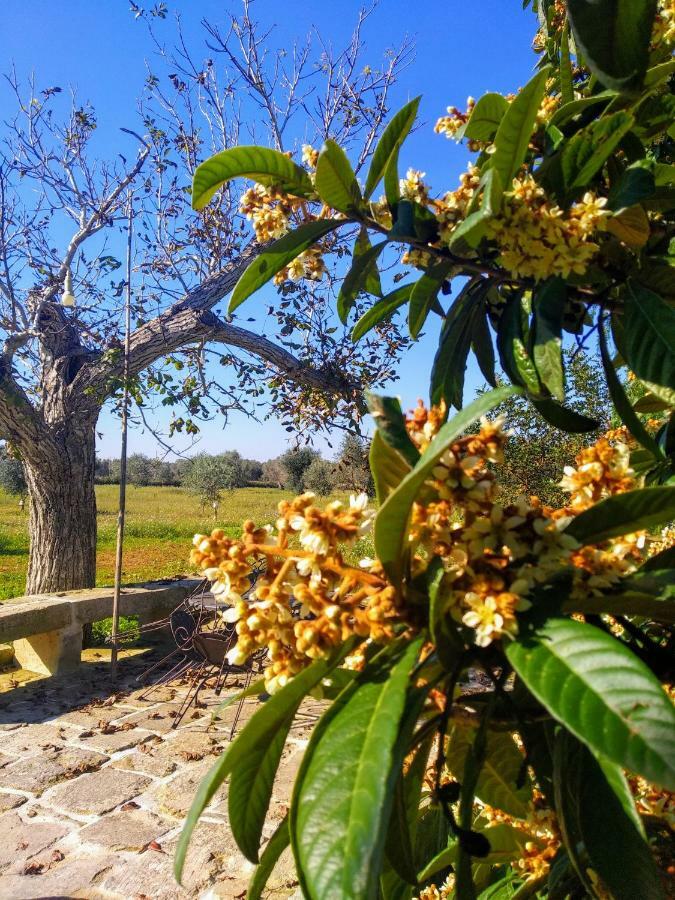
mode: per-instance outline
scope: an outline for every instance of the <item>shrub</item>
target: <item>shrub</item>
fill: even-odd
[[[311,463],[305,472],[304,477],[304,486],[306,490],[313,492],[322,497],[328,496],[335,488],[335,468],[333,464],[317,456]]]

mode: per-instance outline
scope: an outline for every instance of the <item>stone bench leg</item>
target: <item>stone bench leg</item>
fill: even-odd
[[[26,670],[45,675],[55,675],[73,671],[80,665],[82,649],[82,625],[74,625],[65,628],[34,635],[14,642],[14,655],[18,664]]]

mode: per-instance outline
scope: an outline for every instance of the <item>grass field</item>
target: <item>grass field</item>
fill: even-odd
[[[131,487],[127,491],[127,518],[123,565],[123,583],[130,583],[190,574],[189,555],[193,533],[210,531],[216,524],[232,536],[239,535],[242,521],[249,518],[260,524],[275,522],[278,500],[292,496],[285,491],[267,488],[242,488],[225,494],[215,524],[212,510],[201,511],[199,500],[178,487]],[[27,511],[21,512],[16,498],[8,496],[0,490],[0,601],[23,594],[28,557]],[[96,489],[98,510],[97,585],[111,585],[113,581],[118,495],[118,485],[99,485]],[[372,555],[372,550],[364,540],[363,555]]]

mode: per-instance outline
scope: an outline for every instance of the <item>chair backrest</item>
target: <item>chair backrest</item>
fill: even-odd
[[[170,617],[169,622],[173,636],[177,646],[186,653],[193,649],[193,639],[197,628],[197,624],[193,615],[182,606],[174,610]]]

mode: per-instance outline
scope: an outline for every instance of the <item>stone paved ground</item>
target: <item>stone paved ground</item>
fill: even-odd
[[[196,830],[186,865],[183,888],[177,887],[172,874],[173,854],[183,819],[199,783],[228,741],[233,710],[225,711],[224,718],[213,720],[212,711],[225,695],[236,690],[236,683],[229,685],[219,699],[206,690],[201,708],[191,710],[177,729],[171,727],[186,688],[182,685],[160,688],[144,700],[135,677],[151,663],[148,654],[136,653],[121,659],[117,693],[111,696],[107,653],[88,650],[88,660],[75,677],[32,680],[25,672],[0,676],[0,734],[0,900],[65,897],[170,900],[243,897],[253,866],[240,855],[227,828],[226,789],[220,789]],[[313,707],[309,704],[306,717],[291,730],[274,789],[266,837],[285,814],[294,774],[308,737]],[[267,898],[289,898],[297,888],[291,860],[284,856],[269,885]],[[257,708],[257,700],[246,701],[243,721]]]

